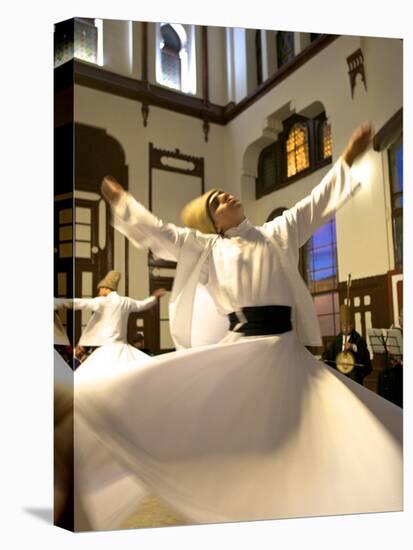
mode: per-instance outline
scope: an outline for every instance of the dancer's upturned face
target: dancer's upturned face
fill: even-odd
[[[239,225],[245,217],[243,206],[234,196],[222,191],[219,191],[210,198],[209,204],[210,212],[217,230],[221,233],[226,231],[232,227]]]
[[[104,287],[100,287],[98,290],[98,296],[100,296],[100,297],[109,295],[112,291],[111,289]]]

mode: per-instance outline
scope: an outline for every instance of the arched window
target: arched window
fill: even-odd
[[[182,41],[176,29],[170,24],[162,24],[160,30],[162,39],[160,44],[161,52],[161,61],[162,83],[167,86],[176,89],[181,89],[181,60],[180,55],[182,48]],[[184,35],[186,38],[186,34],[182,26],[180,26]]]
[[[276,37],[277,58],[278,68],[290,61],[294,58],[294,32],[288,32],[278,31]]]
[[[256,183],[256,198],[259,198],[264,195],[269,193],[277,188],[277,184],[280,179],[278,175],[279,173],[279,164],[277,161],[277,144],[272,144],[261,151],[258,161],[258,175]]]
[[[266,221],[267,222],[269,222],[282,215],[285,210],[286,212],[287,208],[285,207],[278,207],[271,212]]]
[[[289,131],[286,144],[287,164],[287,177],[291,177],[300,172],[306,169],[310,166],[309,148],[308,129],[306,123],[295,123]]]
[[[256,60],[257,72],[257,84],[259,85],[262,83],[263,79],[262,55],[261,38],[261,32],[260,30],[256,30],[255,39]]]
[[[296,114],[283,121],[283,131],[279,133],[277,141],[262,150],[258,159],[256,186],[256,195],[257,199],[294,182],[298,179],[331,163],[332,159],[332,149],[331,128],[324,111],[312,118]]]
[[[185,93],[195,94],[197,81],[196,70],[197,63],[196,58],[196,50],[195,37],[196,33],[195,26],[191,25],[186,25],[166,23],[157,24],[156,81],[163,85]]]

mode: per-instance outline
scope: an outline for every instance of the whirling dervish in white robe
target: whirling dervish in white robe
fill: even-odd
[[[131,313],[145,311],[155,306],[159,298],[165,294],[165,289],[158,289],[149,297],[143,300],[136,300],[126,296],[120,296],[117,291],[121,276],[120,272],[112,270],[97,284],[99,296],[91,298],[55,299],[55,343],[70,343],[65,332],[65,340],[61,338],[62,329],[56,311],[60,308],[90,311],[92,315],[82,333],[77,345],[97,347],[74,373],[74,380],[70,368],[55,350],[55,410],[57,411],[55,432],[55,521],[60,522],[65,509],[69,487],[72,482],[70,444],[73,440],[76,450],[76,434],[71,433],[73,405],[73,387],[79,387],[83,384],[96,384],[111,378],[119,372],[135,371],[151,362],[152,358],[128,343],[127,338],[128,317]],[[104,513],[104,518],[109,517],[115,524],[118,514],[123,515],[123,509],[121,495],[125,486],[131,493],[135,502],[137,492],[141,493],[141,487],[136,485],[134,478],[114,461],[110,462],[108,467],[106,458],[100,461],[100,444],[91,436],[82,446],[82,451],[89,455],[84,460],[94,484],[94,495]],[[77,516],[82,515],[81,525],[90,525],[79,504],[77,508]]]
[[[92,312],[92,315],[83,331],[79,340],[78,345],[82,347],[92,346],[97,348],[88,357],[76,371],[75,376],[77,380],[96,381],[122,369],[135,368],[139,365],[147,364],[152,359],[149,355],[139,350],[127,342],[127,331],[129,315],[134,312],[143,312],[155,306],[160,296],[165,292],[164,290],[143,300],[136,300],[126,296],[119,295],[117,290],[121,275],[119,271],[109,271],[98,284],[99,296],[92,298],[75,298],[71,301],[73,309]]]
[[[203,523],[392,511],[402,510],[402,409],[318,361],[304,346],[321,346],[321,337],[311,297],[297,269],[299,248],[346,202],[352,199],[359,185],[352,178],[346,157],[342,155],[312,193],[272,221],[256,227],[246,219],[218,235],[162,222],[124,191],[112,203],[115,227],[137,246],[150,248],[157,256],[179,262],[170,303],[171,332],[178,351],[154,358],[146,367],[119,374],[96,384],[81,384],[75,386],[76,493],[83,505],[93,529],[116,528],[147,492],[156,495],[190,522]],[[126,479],[115,508],[108,492],[102,499],[87,449],[91,439],[99,446],[100,475],[109,475],[115,463]],[[233,205],[238,201],[218,190],[200,198],[208,205],[214,197]],[[209,302],[202,330],[194,328],[193,319],[203,320],[197,305],[207,298]],[[264,324],[248,318],[252,309],[265,319]],[[264,317],[267,308],[281,319]],[[208,325],[216,342],[211,344]],[[105,506],[112,505],[109,515]]]

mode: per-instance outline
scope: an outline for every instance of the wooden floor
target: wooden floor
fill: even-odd
[[[168,508],[165,504],[155,497],[148,497],[134,514],[127,519],[119,528],[121,529],[158,527],[169,526],[188,525],[188,522],[184,519],[178,516],[175,512]]]

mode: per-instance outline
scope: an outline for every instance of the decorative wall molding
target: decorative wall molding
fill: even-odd
[[[151,142],[149,145],[149,170],[155,169],[176,172],[200,178],[202,183],[202,192],[204,192],[204,157],[196,157],[182,153],[177,148],[173,151],[156,148]],[[172,162],[168,164],[167,159],[178,161],[181,161],[181,167],[178,162],[174,163]]]
[[[366,91],[367,91],[367,86],[364,65],[364,57],[361,49],[359,47],[354,53],[347,57],[347,61],[349,69],[348,73],[349,75],[351,91],[352,98],[354,98],[354,89],[356,85],[356,79],[358,74],[360,74],[363,83]]]
[[[208,142],[210,128],[210,124],[208,120],[206,118],[203,122],[203,126],[204,138],[205,142]]]

